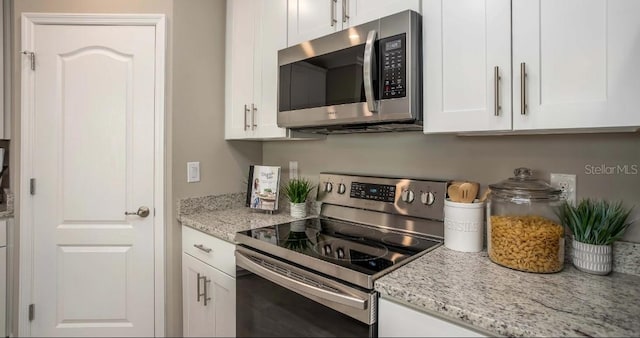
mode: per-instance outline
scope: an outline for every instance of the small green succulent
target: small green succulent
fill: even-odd
[[[293,203],[304,203],[306,200],[309,194],[315,187],[310,181],[304,178],[290,179],[282,188],[282,193]]]
[[[621,238],[624,233],[633,221],[627,221],[632,209],[623,207],[621,202],[611,203],[605,200],[599,200],[583,199],[577,206],[573,206],[567,202],[561,205],[558,211],[558,215],[562,224],[568,227],[572,232],[576,241],[583,243],[595,245],[608,245]]]

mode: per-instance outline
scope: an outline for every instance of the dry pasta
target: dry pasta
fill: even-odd
[[[560,271],[563,267],[564,253],[564,232],[563,227],[546,218],[538,216],[490,216],[489,256],[491,260],[499,264],[515,269],[531,272],[548,273]]]

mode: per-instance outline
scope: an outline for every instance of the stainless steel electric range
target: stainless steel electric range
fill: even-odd
[[[374,280],[441,245],[444,232],[443,215],[446,181],[364,176],[324,173],[320,175],[317,199],[323,203],[318,217],[239,232],[236,236],[236,263],[238,270],[236,285],[237,336],[276,336],[317,337],[340,336],[377,337],[377,294],[374,290]]]

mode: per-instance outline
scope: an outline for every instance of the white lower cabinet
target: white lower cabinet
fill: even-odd
[[[382,337],[487,337],[487,336],[457,324],[427,314],[380,297],[378,310],[379,316],[378,322],[379,336]]]
[[[9,301],[8,303],[7,283],[8,279],[7,270],[8,261],[7,260],[7,228],[8,220],[0,220],[0,336],[4,337],[7,336],[7,330],[8,316],[7,318],[8,310],[7,312]]]
[[[208,254],[212,257],[219,256],[229,257],[229,248],[233,251],[235,247],[229,243],[189,228],[183,227],[182,279],[183,297],[183,336],[188,337],[234,337],[236,332],[236,283],[235,276],[230,276],[217,267],[218,263],[211,259],[205,258],[201,260],[188,253],[191,248],[195,248]]]

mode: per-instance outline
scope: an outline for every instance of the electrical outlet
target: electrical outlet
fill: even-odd
[[[289,164],[289,178],[292,179],[297,179],[298,177],[298,162],[296,161],[290,161]]]
[[[570,204],[575,205],[576,201],[576,175],[570,174],[564,174],[550,173],[550,184],[554,187],[558,188],[562,191],[560,197],[563,199],[567,200]]]

